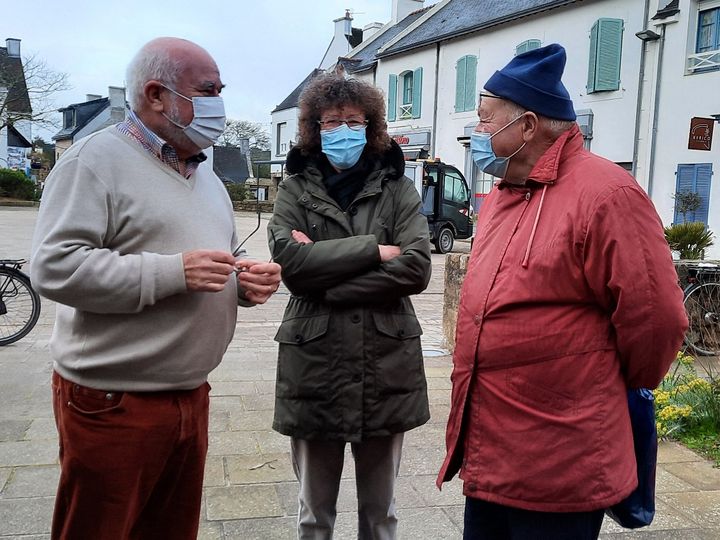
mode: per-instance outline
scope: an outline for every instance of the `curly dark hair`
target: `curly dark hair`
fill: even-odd
[[[343,77],[332,73],[318,75],[306,86],[299,99],[299,140],[297,145],[304,155],[317,155],[322,152],[319,121],[323,112],[329,109],[349,105],[355,106],[365,111],[368,122],[366,133],[366,151],[372,155],[380,155],[390,147],[390,139],[387,133],[387,126],[385,118],[385,104],[383,95],[375,86],[357,79]]]

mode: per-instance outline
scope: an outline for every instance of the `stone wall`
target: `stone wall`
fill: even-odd
[[[257,208],[258,204],[256,200],[248,200],[244,201],[233,201],[234,210],[239,211],[257,212]],[[273,203],[268,201],[260,201],[259,205],[261,213],[265,213],[272,214],[273,210]]]
[[[444,344],[447,349],[451,351],[454,349],[455,341],[455,331],[461,286],[466,273],[469,254],[451,253],[446,255],[444,283],[443,314],[443,330]]]

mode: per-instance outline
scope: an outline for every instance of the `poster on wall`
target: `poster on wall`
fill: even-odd
[[[7,158],[8,168],[15,170],[19,170],[25,172],[26,167],[27,163],[26,156],[26,148],[20,147],[8,147],[8,156]]]
[[[713,129],[715,121],[714,118],[693,117],[691,121],[688,146],[688,149],[710,151],[712,143]]]

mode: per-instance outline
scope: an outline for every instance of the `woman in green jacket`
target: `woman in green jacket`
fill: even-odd
[[[276,338],[279,343],[274,429],[291,437],[292,461],[300,484],[298,526],[299,538],[332,538],[345,444],[350,441],[355,462],[359,539],[395,538],[397,521],[394,504],[394,487],[399,467],[404,432],[425,423],[430,418],[420,339],[421,329],[408,296],[424,291],[430,278],[431,266],[427,219],[420,213],[421,201],[411,181],[404,176],[404,157],[399,147],[387,136],[383,95],[374,87],[361,81],[328,74],[314,78],[300,97],[299,143],[288,153],[286,166],[289,176],[281,183],[268,229],[272,256],[281,265],[284,282],[292,294]]]

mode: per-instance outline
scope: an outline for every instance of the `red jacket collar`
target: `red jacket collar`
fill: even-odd
[[[527,179],[546,184],[555,182],[558,177],[558,170],[561,163],[568,154],[573,155],[578,151],[583,148],[583,137],[578,125],[574,123],[573,127],[561,135],[543,155],[537,160]]]

